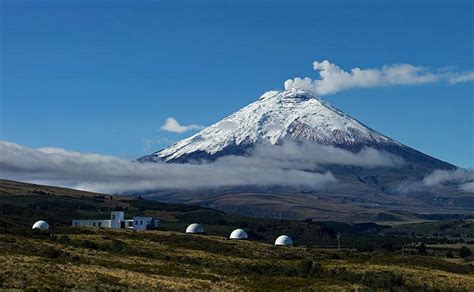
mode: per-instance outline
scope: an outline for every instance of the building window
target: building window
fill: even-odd
[[[96,223],[94,221],[93,224],[94,228],[96,225]]]
[[[115,220],[115,215],[112,215],[112,220]]]
[[[143,225],[143,221],[140,221],[140,225]]]
[[[101,222],[98,222],[98,227],[101,227]]]

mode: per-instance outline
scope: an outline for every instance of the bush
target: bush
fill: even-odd
[[[63,252],[61,250],[51,247],[49,247],[42,252],[42,256],[55,259],[58,258],[63,255]]]
[[[402,287],[404,286],[404,282],[402,276],[391,272],[378,272],[374,273],[370,272],[371,273],[368,272],[363,275],[363,280],[368,287],[377,288],[387,288],[391,289],[395,287]]]
[[[85,240],[81,241],[81,242],[80,246],[84,248],[97,250],[98,248],[98,244],[92,241],[88,240]]]
[[[321,265],[317,262],[310,260],[301,260],[297,265],[296,269],[298,276],[305,277],[316,275],[322,271],[322,269]]]
[[[472,252],[468,247],[464,246],[462,247],[461,248],[459,252],[460,257],[462,258],[466,258],[472,255]]]
[[[125,246],[124,242],[117,239],[112,239],[111,243],[110,244],[110,249],[113,251],[118,252],[124,250]]]
[[[426,243],[421,243],[417,248],[419,256],[420,255],[426,255],[428,254],[426,245],[424,244]]]
[[[66,235],[62,235],[62,237],[61,235],[57,241],[62,244],[69,244],[71,243],[71,239]]]
[[[453,252],[450,250],[446,253],[446,257],[449,258],[454,258]]]

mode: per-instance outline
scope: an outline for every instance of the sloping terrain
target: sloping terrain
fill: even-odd
[[[0,180],[0,289],[49,289],[53,290],[72,289],[225,289],[262,290],[314,289],[321,290],[381,289],[440,291],[456,290],[469,291],[474,288],[474,269],[472,256],[462,259],[459,250],[464,247],[474,248],[474,222],[467,220],[435,221],[412,224],[401,224],[393,227],[371,223],[350,224],[334,222],[295,221],[245,217],[190,205],[167,204],[130,197],[114,196],[10,181]],[[80,228],[70,226],[71,220],[81,218],[107,218],[112,210],[124,210],[127,217],[144,214],[161,218],[159,230],[140,231]],[[200,222],[207,233],[203,235],[189,235],[182,233],[190,222]],[[41,219],[46,220],[52,228],[51,233],[31,232],[31,223]],[[249,236],[248,241],[234,241],[226,239],[232,230],[239,227],[246,230]],[[282,233],[292,237],[295,243],[294,247],[276,247],[271,244]],[[340,233],[341,250],[337,250],[337,237]]]
[[[349,290],[357,288],[440,291],[455,289],[468,291],[474,288],[474,269],[460,260],[448,260],[425,256],[411,255],[407,256],[379,253],[365,253],[355,254],[350,251],[325,250],[300,247],[279,247],[251,241],[233,241],[213,236],[188,235],[180,233],[156,231],[143,232],[81,229],[70,228],[56,230],[53,236],[38,234],[0,234],[0,288],[77,289],[235,289],[251,290],[262,289],[281,291],[291,289]]]

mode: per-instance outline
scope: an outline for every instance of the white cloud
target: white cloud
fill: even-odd
[[[425,67],[404,64],[386,65],[381,68],[362,69],[358,68],[354,68],[349,71],[345,71],[338,66],[325,60],[323,62],[313,62],[313,69],[319,73],[319,79],[314,80],[308,77],[289,79],[284,83],[285,89],[302,89],[311,91],[321,96],[332,94],[354,88],[364,88],[385,86],[398,85],[412,85],[437,82],[443,80],[447,81],[453,84],[461,82],[474,80],[473,72],[461,72],[461,73],[449,71],[431,71]]]
[[[222,160],[213,163],[193,164],[147,163],[132,162],[109,156],[94,154],[73,152],[58,148],[50,148],[32,149],[12,143],[0,141],[0,177],[10,179],[68,187],[101,192],[122,192],[164,189],[190,189],[209,188],[229,186],[286,186],[300,188],[321,189],[337,181],[330,172],[318,172],[293,169],[285,169],[268,165],[262,165],[251,167],[244,165],[236,165],[229,161]]]
[[[356,153],[340,148],[324,145],[308,143],[298,144],[291,141],[286,141],[281,145],[258,145],[255,149],[250,152],[250,159],[243,157],[235,157],[231,156],[227,159],[233,159],[236,165],[239,160],[248,164],[263,165],[271,165],[283,168],[303,169],[308,170],[317,169],[325,165],[334,165],[359,166],[368,168],[383,167],[400,167],[404,165],[404,160],[400,157],[384,151],[380,151],[373,148],[366,147]]]
[[[462,184],[470,182],[474,182],[474,172],[458,168],[459,169],[453,170],[436,170],[431,173],[423,178],[423,185],[430,187],[432,186],[436,186],[448,183],[453,183]]]
[[[469,71],[471,72],[459,73],[461,74],[456,74],[450,78],[449,79],[448,81],[452,84],[454,84],[462,82],[474,81],[474,71]]]
[[[199,130],[204,128],[204,126],[195,124],[187,125],[181,125],[176,119],[172,117],[168,117],[163,125],[160,129],[164,131],[172,132],[177,133],[183,133],[192,130]]]
[[[354,165],[368,167],[396,167],[404,163],[399,158],[387,153],[368,148],[356,153],[328,146],[299,145],[289,142],[279,146],[260,145],[247,156],[224,156],[213,162],[205,162],[197,164],[149,163],[133,162],[109,156],[69,151],[58,148],[48,148],[32,149],[12,143],[0,141],[0,177],[3,178],[75,188],[92,191],[117,193],[124,192],[165,189],[192,189],[237,186],[279,186],[310,189],[324,189],[338,182],[331,172],[323,170],[323,166],[331,164]]]
[[[420,191],[429,188],[437,187],[445,185],[453,185],[461,191],[468,193],[474,193],[474,171],[459,168],[452,170],[443,170],[439,169],[435,170],[424,177],[421,181],[417,181],[405,182],[399,186],[398,190],[403,193],[408,193],[412,191]]]
[[[474,193],[474,182],[467,182],[469,183],[465,183],[460,186],[460,188],[463,192],[470,193]]]

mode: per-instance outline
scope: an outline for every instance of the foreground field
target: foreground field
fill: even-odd
[[[295,221],[239,216],[197,206],[168,204],[131,197],[113,196],[67,189],[0,180],[0,289],[26,289],[30,288],[59,290],[68,289],[159,289],[185,289],[302,290],[311,289],[324,291],[337,290],[377,289],[441,291],[474,291],[474,263],[472,254],[461,255],[461,249],[472,249],[474,241],[474,222],[467,220],[435,221],[391,226],[368,223],[315,222],[311,220]],[[124,210],[127,217],[143,215],[156,217],[161,220],[159,230],[136,232],[128,230],[84,229],[71,227],[71,220],[108,218],[112,210]],[[233,241],[224,239],[234,228],[244,228],[249,235],[250,241]],[[281,233],[293,237],[296,247],[276,247],[271,244]],[[183,233],[187,225],[197,221],[205,227],[206,235],[187,235]],[[36,220],[45,220],[51,225],[51,234],[32,232],[31,227]],[[342,250],[337,250],[338,234]]]
[[[233,241],[214,236],[188,235],[174,232],[154,231],[138,232],[123,230],[116,231],[101,229],[81,229],[65,227],[50,235],[27,231],[0,235],[0,288],[10,288],[69,289],[73,288],[90,289],[154,288],[241,289],[271,289],[282,290],[304,288],[328,289],[379,288],[399,288],[403,290],[417,289],[428,290],[461,290],[472,291],[474,287],[474,271],[471,265],[459,259],[452,260],[423,256],[405,256],[376,252],[366,253],[299,247],[277,247],[262,243],[247,241]]]

